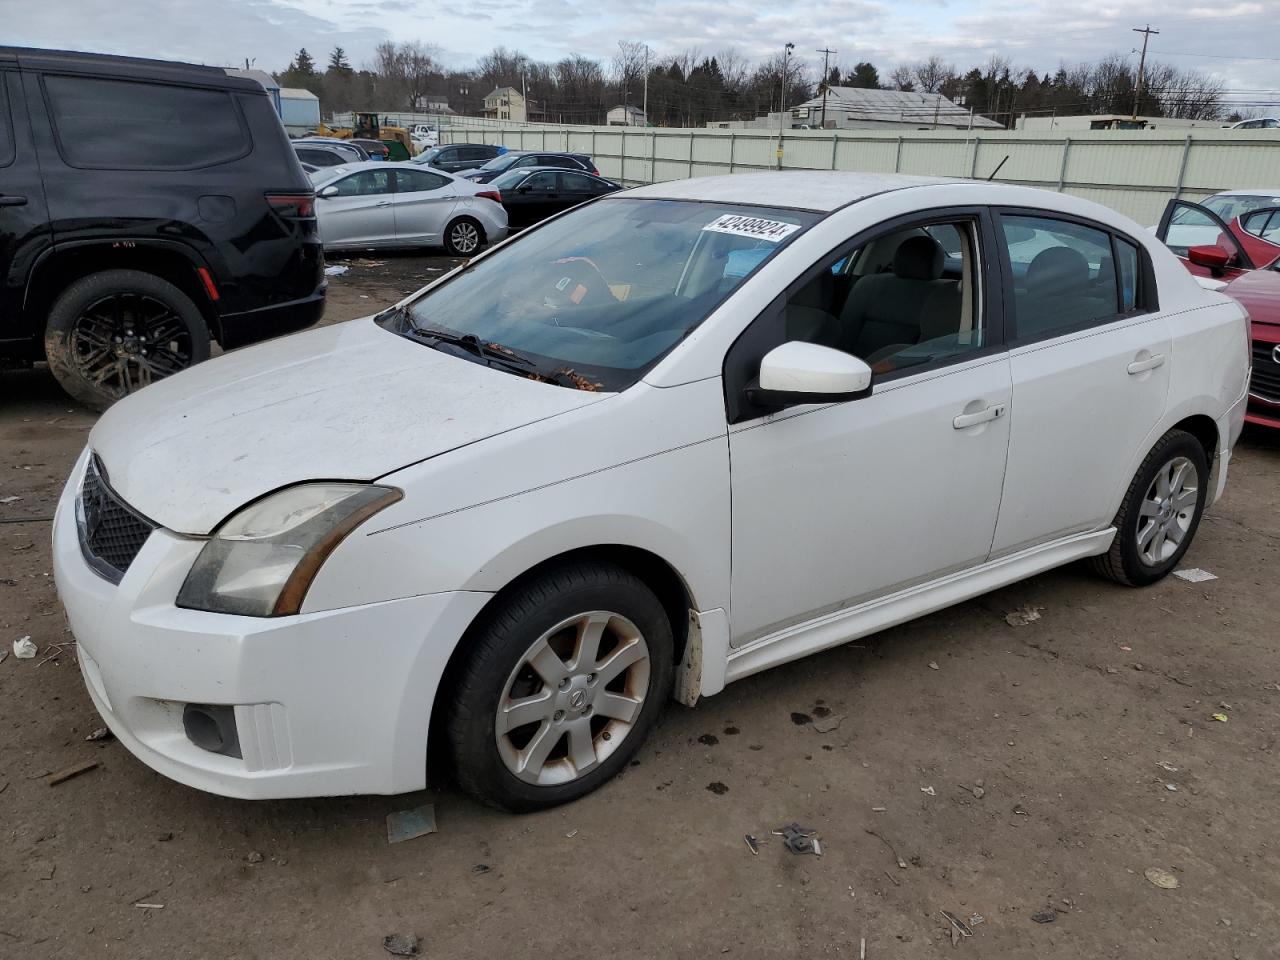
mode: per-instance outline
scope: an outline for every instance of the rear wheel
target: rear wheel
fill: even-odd
[[[475,220],[469,217],[462,217],[452,221],[445,230],[444,245],[449,254],[456,257],[472,257],[486,241],[483,227]]]
[[[1146,586],[1163,578],[1180,562],[1193,540],[1206,503],[1209,474],[1208,461],[1202,444],[1190,434],[1180,430],[1171,430],[1157,443],[1137,471],[1113,524],[1118,532],[1108,553],[1094,559],[1094,567],[1099,573],[1125,585]]]
[[[83,277],[70,285],[56,300],[48,316],[45,334],[46,356],[55,378],[71,397],[95,409],[104,409],[129,393],[208,358],[210,351],[210,333],[198,306],[176,286],[152,274],[130,270],[109,270]]]
[[[626,571],[610,565],[580,563],[548,571],[499,601],[470,642],[472,650],[452,692],[447,728],[455,770],[461,786],[481,801],[515,812],[533,811],[577,799],[609,780],[638,749],[653,726],[671,687],[672,669],[672,631],[661,603],[644,583]]]

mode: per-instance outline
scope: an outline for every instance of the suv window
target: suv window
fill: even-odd
[[[336,181],[333,185],[337,187],[337,196],[344,197],[367,196],[391,193],[391,171],[381,170],[365,170]]]
[[[44,85],[60,152],[68,164],[76,167],[118,169],[176,169],[205,167],[239,158],[250,150],[250,140],[235,103],[228,92],[154,83],[67,76],[45,76]]]
[[[1001,221],[1013,279],[1015,339],[1046,337],[1091,323],[1113,318],[1119,313],[1118,287],[1110,233],[1075,223],[1041,217],[1003,215]]]
[[[7,90],[7,73],[0,72],[0,167],[6,166],[12,162],[15,154]]]
[[[496,154],[484,147],[465,147],[459,149],[457,158],[450,158],[464,161],[483,160],[489,159]]]
[[[295,150],[300,160],[313,165],[323,167],[340,165],[347,162],[342,156],[335,152],[322,149],[295,147]]]
[[[432,191],[440,189],[450,184],[449,178],[423,171],[415,171],[400,169],[396,171],[396,191],[402,193]]]
[[[562,167],[576,170],[581,169],[581,164],[572,158],[563,156],[553,155],[540,157],[540,165]]]
[[[542,171],[529,176],[520,186],[533,192],[546,193],[556,192],[557,188],[557,174],[549,171]]]
[[[577,193],[593,193],[603,192],[605,185],[594,179],[583,174],[575,173],[564,173],[560,175],[562,187],[565,191]]]

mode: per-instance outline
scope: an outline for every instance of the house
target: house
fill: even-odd
[[[448,115],[456,114],[449,106],[447,93],[427,93],[415,96],[412,107],[413,112]]]
[[[976,114],[969,109],[937,93],[871,89],[832,86],[827,89],[825,100],[821,94],[794,107],[784,116],[776,112],[754,120],[709,122],[707,127],[734,128],[845,129],[1003,129],[1001,124]]]
[[[647,121],[644,112],[640,109],[632,105],[618,105],[607,111],[607,124],[611,126],[647,126]]]
[[[318,97],[310,91],[302,88],[280,88],[280,115],[286,131],[291,134],[303,134],[315,131],[320,123],[320,103]]]
[[[528,113],[525,99],[519,90],[508,86],[496,88],[484,97],[484,116],[490,119],[523,122],[528,121]]]

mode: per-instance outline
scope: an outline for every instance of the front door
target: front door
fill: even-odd
[[[726,397],[729,407],[732,498],[731,620],[734,646],[744,646],[787,626],[983,563],[989,554],[998,511],[1008,440],[1012,398],[1008,359],[1000,345],[1000,300],[986,295],[995,276],[987,251],[990,233],[979,211],[932,221],[901,223],[817,264],[744,334],[726,361]],[[873,367],[872,395],[833,405],[804,405],[764,414],[739,405],[742,377],[753,376],[766,349],[786,340],[806,340],[854,353]]]
[[[557,173],[552,171],[540,171],[531,175],[517,187],[513,203],[509,209],[510,226],[514,229],[531,225],[559,211],[562,207]]]
[[[1006,275],[1006,303],[1011,303],[1010,356],[1015,404],[1003,498],[992,554],[1011,553],[1046,541],[1101,528],[1112,520],[1135,456],[1155,443],[1152,433],[1164,415],[1170,379],[1172,341],[1165,319],[1155,309],[1154,277],[1142,246],[1099,225],[1020,211],[999,216]]]
[[[443,235],[444,228],[458,201],[452,179],[435,173],[398,167],[395,172],[396,192],[392,197],[397,241],[401,243],[438,243]]]
[[[383,169],[368,169],[349,175],[323,187],[319,193],[317,204],[322,237],[326,246],[364,244],[374,246],[395,243],[395,223],[392,198],[392,169]],[[336,192],[326,196],[330,187],[336,188]]]
[[[39,253],[45,249],[49,239],[49,228],[44,193],[26,118],[21,75],[0,63],[0,343],[6,339],[27,340],[17,322],[21,312],[27,279]]]
[[[1203,206],[1186,200],[1169,200],[1157,230],[1157,236],[1180,258],[1191,273],[1228,282],[1255,266],[1251,258],[1227,225],[1215,213]],[[1214,268],[1194,262],[1189,257],[1189,248],[1198,246],[1217,246],[1226,252],[1230,259],[1225,267]]]

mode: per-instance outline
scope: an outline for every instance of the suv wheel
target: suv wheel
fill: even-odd
[[[501,600],[468,643],[473,647],[456,683],[444,688],[452,698],[447,727],[456,775],[461,786],[479,800],[515,812],[534,811],[577,799],[609,780],[639,748],[654,725],[672,685],[672,633],[664,608],[651,590],[633,574],[612,565],[577,563],[548,571]]]
[[[474,256],[485,242],[485,235],[482,227],[476,220],[464,216],[455,220],[449,224],[445,232],[444,243],[446,250],[451,256],[464,258]]]
[[[1161,579],[1174,569],[1191,544],[1199,524],[1207,497],[1209,470],[1205,451],[1197,439],[1185,431],[1171,430],[1158,442],[1139,467],[1113,523],[1117,533],[1108,553],[1093,559],[1095,570],[1108,578],[1129,586],[1146,586]]]
[[[131,270],[109,270],[87,276],[71,284],[56,300],[49,315],[45,333],[45,349],[50,368],[61,386],[75,399],[95,409],[104,409],[129,393],[210,357],[210,333],[198,306],[176,286],[152,274]]]

